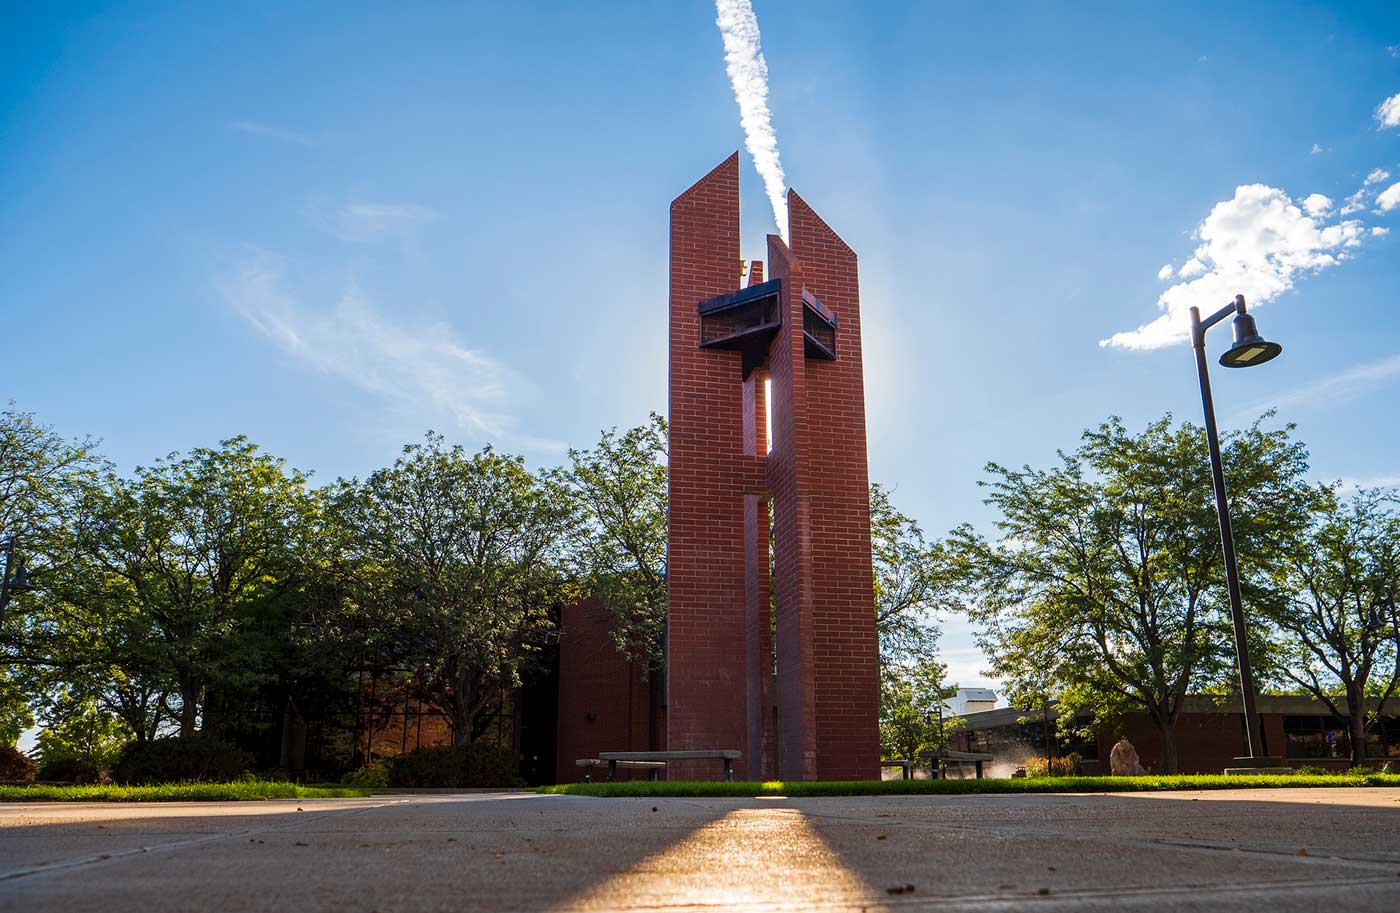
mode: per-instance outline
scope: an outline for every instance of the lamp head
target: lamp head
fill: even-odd
[[[1233,321],[1234,345],[1222,355],[1219,361],[1222,366],[1232,368],[1252,367],[1269,361],[1281,354],[1282,345],[1264,340],[1259,334],[1253,316],[1247,313],[1241,305]]]
[[[33,588],[29,574],[22,557],[17,559],[17,567],[11,579],[5,583],[5,589],[14,592],[24,592]]]

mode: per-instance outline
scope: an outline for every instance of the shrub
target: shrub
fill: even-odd
[[[378,759],[368,765],[351,771],[342,778],[341,782],[347,785],[365,788],[384,788],[390,785],[391,762],[387,759]]]
[[[1082,756],[1077,753],[1072,753],[1066,756],[1053,758],[1036,757],[1028,758],[1025,763],[1025,776],[1029,778],[1079,776],[1082,771]]]
[[[0,781],[13,782],[29,782],[35,779],[35,766],[33,761],[15,746],[11,745],[0,745]]]
[[[47,752],[41,759],[38,774],[40,780],[84,784],[97,782],[101,776],[101,770],[97,764],[83,758],[72,756],[60,756],[52,759]]]
[[[1340,772],[1334,769],[1318,765],[1303,765],[1294,769],[1293,773],[1296,775],[1313,776],[1336,775]]]
[[[455,788],[520,786],[523,782],[519,776],[519,760],[508,746],[489,743],[478,743],[458,746],[420,747],[406,754],[388,760],[389,785],[399,787],[444,787]]]
[[[208,736],[197,735],[189,737],[174,737],[145,742],[133,742],[124,747],[112,771],[113,779],[122,784],[147,784],[177,782],[224,782],[239,779],[248,769],[251,760],[249,755],[222,741]]]

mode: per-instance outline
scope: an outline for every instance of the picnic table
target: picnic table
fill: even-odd
[[[929,753],[928,757],[934,761],[934,776],[942,779],[944,772],[944,767],[947,762],[960,763],[974,763],[977,779],[983,779],[984,763],[996,760],[995,756],[987,753],[946,750],[937,750]]]

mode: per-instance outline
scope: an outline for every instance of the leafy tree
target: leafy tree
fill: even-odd
[[[570,465],[558,473],[578,504],[581,521],[572,542],[575,559],[592,595],[597,597],[614,618],[613,634],[620,653],[653,669],[662,659],[662,634],[668,603],[666,571],[668,482],[666,461],[668,434],[666,420],[653,412],[648,423],[619,434],[616,429],[603,433],[595,449],[570,449]]]
[[[93,485],[101,465],[92,440],[70,441],[59,436],[52,428],[37,423],[32,413],[19,412],[12,406],[0,412],[0,540],[15,539],[19,556],[26,562],[35,583],[42,583],[47,575],[50,558],[73,519],[74,506]],[[0,612],[0,675],[5,666],[45,664],[47,658],[43,643],[34,641],[31,630],[38,622],[29,616],[39,594],[15,594]]]
[[[917,522],[895,509],[885,487],[875,482],[870,488],[872,549],[876,621],[882,668],[905,662],[924,663],[934,656],[940,631],[932,616],[934,611],[947,596],[948,564],[943,544],[930,545]]]
[[[41,776],[45,779],[91,781],[96,780],[100,772],[110,770],[122,748],[132,737],[131,731],[116,717],[104,711],[93,701],[64,695],[49,707],[50,717],[37,737]]]
[[[455,745],[474,741],[484,730],[487,711],[502,689],[519,684],[519,672],[553,628],[550,612],[573,593],[561,568],[561,546],[573,523],[572,501],[561,485],[530,473],[520,458],[498,454],[489,447],[472,456],[430,432],[423,443],[408,445],[392,467],[374,472],[364,483],[344,483],[336,496],[336,514],[342,539],[349,597],[342,623],[345,632],[363,639],[368,661],[398,670],[417,683],[426,697],[446,712]]]
[[[16,744],[22,733],[35,723],[31,710],[29,696],[16,679],[8,675],[0,668],[0,746],[12,745]]]
[[[931,751],[947,748],[949,735],[954,725],[954,720],[943,718],[939,708],[956,693],[956,686],[945,686],[946,666],[929,658],[915,663],[886,665],[882,670],[879,728],[882,754],[888,758],[915,760],[926,759]]]
[[[1134,435],[1116,418],[1084,434],[1081,446],[1049,469],[1012,469],[989,463],[988,504],[998,510],[998,540],[990,543],[965,526],[956,533],[960,572],[971,598],[969,614],[983,625],[979,640],[997,672],[1009,681],[1013,695],[1043,692],[1047,681],[1058,694],[1065,718],[1089,708],[1102,720],[1129,709],[1145,712],[1162,737],[1164,772],[1180,770],[1175,730],[1188,691],[1229,681],[1232,666],[1222,565],[1203,430],[1188,423],[1173,428],[1169,415]],[[1291,427],[1269,431],[1258,423],[1224,439],[1224,459],[1239,554],[1244,567],[1306,521],[1309,497],[1301,478],[1307,468],[1307,451],[1290,437]]]
[[[1366,734],[1400,685],[1397,650],[1400,646],[1400,619],[1393,596],[1400,587],[1400,515],[1388,507],[1385,493],[1378,490],[1361,490],[1343,504],[1326,491],[1320,493],[1318,508],[1308,528],[1280,549],[1281,557],[1266,585],[1270,598],[1260,599],[1261,610],[1276,631],[1275,675],[1316,698],[1347,724],[1353,765],[1364,763]],[[1377,700],[1376,710],[1367,712],[1367,698]]]
[[[102,685],[103,699],[147,739],[159,730],[162,708],[176,716],[181,736],[194,735],[209,688],[247,689],[265,677],[268,642],[257,634],[254,622],[299,588],[319,505],[304,476],[241,437],[222,442],[218,449],[197,448],[185,456],[174,454],[124,480],[111,473],[87,501],[61,596],[73,609],[66,646],[72,663],[93,671]],[[83,630],[99,632],[85,641],[80,635]]]

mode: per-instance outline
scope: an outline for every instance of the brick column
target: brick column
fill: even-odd
[[[739,460],[744,451],[744,417],[740,354],[700,349],[698,302],[737,288],[740,276],[738,156],[736,152],[671,203],[670,241],[669,508],[667,658],[667,746],[670,750],[740,748],[748,759],[747,634],[745,572],[745,501]],[[720,765],[672,765],[671,778],[716,778]]]
[[[812,624],[818,753],[816,775],[819,779],[879,779],[878,654],[874,617],[867,450],[857,254],[791,189],[787,195],[792,253],[801,264],[804,284],[839,320],[837,360],[806,359],[807,454],[811,483],[806,492],[810,521]]]

